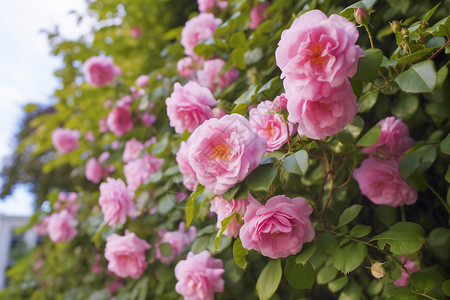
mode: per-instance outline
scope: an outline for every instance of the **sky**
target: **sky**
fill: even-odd
[[[63,64],[61,58],[52,56],[50,52],[50,47],[45,33],[39,32],[43,29],[53,30],[57,24],[62,36],[69,39],[75,39],[81,35],[89,33],[93,20],[87,20],[78,25],[76,16],[68,13],[72,10],[82,13],[86,11],[86,0],[15,0],[11,1],[3,1],[0,11],[0,168],[4,157],[14,151],[14,145],[13,134],[19,130],[20,121],[23,115],[23,108],[28,103],[53,104],[51,96],[59,83],[52,73]],[[33,195],[29,194],[24,188],[19,188],[9,197],[0,202],[0,214],[13,215],[31,215],[33,211]]]

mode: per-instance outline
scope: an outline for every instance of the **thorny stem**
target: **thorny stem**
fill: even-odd
[[[450,38],[448,34],[447,37],[447,42],[440,48],[429,58],[427,59],[429,60],[433,60],[438,54],[444,50],[446,46],[450,44]]]
[[[288,151],[290,154],[292,150],[291,149],[290,133],[289,129],[289,125],[287,124],[286,124],[288,136],[287,137],[288,147]],[[305,147],[306,149],[306,146]]]

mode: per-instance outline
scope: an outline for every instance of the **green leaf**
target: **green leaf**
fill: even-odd
[[[379,49],[373,48],[369,48],[371,49],[364,50],[364,56],[359,59],[358,64],[358,69],[356,73],[353,78],[354,79],[367,82],[372,82],[378,77],[378,73],[383,57],[383,52]]]
[[[225,218],[221,221],[221,227],[216,236],[214,240],[214,253],[216,252],[219,246],[220,241],[222,237],[223,233],[226,229],[233,218],[235,218],[236,213],[233,213],[233,214]]]
[[[315,271],[311,264],[309,263],[304,264],[300,264],[296,263],[295,257],[291,256],[287,259],[285,266],[284,273],[286,279],[293,288],[300,289],[309,289],[313,286],[315,279]]]
[[[434,277],[428,274],[421,272],[415,272],[410,275],[409,281],[416,290],[417,292],[426,294],[432,290],[436,287],[437,283]]]
[[[413,154],[414,155],[418,156],[420,160],[420,164],[416,171],[419,175],[425,172],[434,162],[436,158],[436,154],[437,154],[434,146],[430,145],[423,145],[414,151]]]
[[[281,280],[282,274],[281,262],[278,258],[277,260],[273,260],[269,261],[260,274],[256,284],[256,288],[258,296],[261,300],[268,300],[274,294],[278,287]]]
[[[283,167],[286,171],[300,175],[305,175],[307,171],[309,165],[309,161],[307,152],[304,150],[300,150],[295,153],[294,154],[287,157],[283,160]]]
[[[443,19],[439,21],[434,25],[433,26],[426,29],[426,32],[428,32],[435,36],[445,36],[450,33],[450,17],[448,16]]]
[[[332,256],[333,264],[337,269],[346,274],[352,271],[358,267],[364,260],[367,254],[367,245],[360,243],[351,243],[341,248],[336,248]]]
[[[304,264],[308,262],[311,257],[315,252],[317,249],[317,245],[314,243],[306,243],[308,244],[304,244],[302,249],[300,253],[296,257],[296,263],[299,264]]]
[[[399,166],[399,171],[403,178],[407,178],[413,174],[419,166],[420,164],[420,160],[417,156],[413,155],[404,156]]]
[[[260,165],[246,178],[246,182],[249,188],[255,191],[269,191],[272,184],[278,173],[277,168],[271,165]]]
[[[398,222],[392,226],[389,230],[377,235],[370,240],[373,241],[378,240],[378,245],[380,249],[384,249],[386,243],[390,245],[390,251],[395,254],[400,255],[407,254],[411,254],[419,250],[422,246],[425,240],[424,235],[424,231],[421,225],[416,223],[408,222]]]
[[[230,56],[232,60],[238,69],[243,70],[245,70],[246,67],[245,62],[245,49],[243,48],[237,48],[232,51]]]
[[[338,272],[338,270],[332,265],[329,265],[322,267],[317,274],[317,283],[320,284],[324,284],[328,283],[333,280],[336,276]]]
[[[436,84],[437,76],[433,61],[427,60],[414,65],[409,69],[398,76],[395,81],[398,85],[400,89],[408,93],[429,93],[433,91]]]
[[[366,93],[362,95],[359,99],[359,103],[358,112],[361,113],[369,111],[376,103],[378,99],[379,92],[371,90]]]
[[[331,292],[334,293],[342,289],[348,282],[348,281],[347,277],[340,277],[328,283],[328,287]]]
[[[356,204],[344,210],[342,214],[340,215],[338,225],[335,227],[337,228],[341,227],[347,224],[356,218],[360,212],[363,206],[358,204]]]
[[[357,141],[357,145],[365,147],[370,146],[376,143],[378,140],[381,134],[381,127],[380,125],[376,125],[373,127],[368,131]]]
[[[24,107],[25,112],[29,113],[30,112],[36,110],[37,110],[38,106],[35,104],[27,104],[25,108]]]
[[[422,20],[422,23],[428,23],[429,20],[436,10],[440,5],[442,3],[439,3],[433,7],[430,11],[428,11]]]
[[[363,1],[359,1],[347,7],[339,13],[342,16],[346,18],[351,20],[354,19],[354,13],[355,9],[359,8],[359,7],[369,10],[373,7],[377,0],[361,0]]]
[[[248,104],[244,103],[240,103],[238,104],[233,108],[232,113],[243,114],[245,114],[248,110]]]
[[[450,133],[444,138],[445,139],[441,141],[440,146],[440,150],[444,153],[448,155],[450,155]]]
[[[366,236],[370,233],[372,229],[370,226],[358,224],[359,225],[354,226],[350,232],[350,236],[356,238],[360,238]]]
[[[442,291],[443,291],[445,295],[450,297],[450,279],[449,279],[445,281],[444,281],[442,285]]]
[[[393,102],[391,110],[392,114],[396,116],[397,117],[404,119],[408,119],[409,118],[415,113],[419,106],[419,98],[415,95],[407,95],[398,98]]]
[[[232,34],[230,40],[230,45],[232,48],[236,48],[241,47],[245,44],[246,38],[246,37],[244,33],[245,32],[239,31]]]
[[[173,253],[173,248],[171,244],[169,243],[162,243],[159,245],[159,249],[162,255],[163,256],[167,257],[172,255]]]
[[[109,226],[107,222],[103,222],[98,228],[95,234],[91,239],[91,240],[94,244],[97,249],[99,249],[100,248],[102,239],[101,238],[103,233]]]
[[[245,257],[248,253],[248,250],[244,248],[243,249],[242,243],[240,237],[238,237],[234,243],[233,246],[233,257],[235,262],[237,266],[244,270],[246,270],[247,264]]]
[[[195,191],[190,195],[186,203],[185,209],[186,217],[186,229],[189,227],[192,222],[194,218],[194,216],[195,204],[196,200],[205,189],[204,185],[198,184]]]

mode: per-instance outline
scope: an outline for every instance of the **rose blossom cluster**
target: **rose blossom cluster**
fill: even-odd
[[[279,149],[288,141],[289,135],[288,128],[284,120],[282,115],[274,112],[275,111],[274,102],[270,101],[262,101],[257,107],[250,110],[250,122],[253,127],[258,133],[262,137],[266,140],[267,144],[267,152],[272,152]]]
[[[96,87],[101,87],[106,85],[114,80],[115,76],[118,76],[122,74],[120,67],[116,66],[111,58],[103,56],[93,56],[86,60],[83,65],[83,69],[85,76],[86,82]]]
[[[239,73],[235,67],[222,72],[225,65],[225,61],[219,58],[213,58],[205,60],[194,53],[194,47],[200,42],[208,38],[212,38],[217,27],[222,23],[221,19],[215,18],[213,14],[204,12],[213,9],[216,5],[225,7],[228,2],[213,0],[202,1],[198,0],[200,14],[186,22],[185,26],[182,31],[181,38],[181,43],[185,50],[186,57],[180,59],[177,63],[177,70],[180,76],[191,79],[197,82],[202,86],[208,88],[211,92],[215,92],[218,88],[222,89],[226,88],[229,84],[237,79]]]
[[[74,192],[67,193],[65,192],[60,192],[58,195],[58,201],[54,203],[54,207],[56,211],[60,211],[64,209],[65,209],[71,214],[74,216],[77,216],[77,211],[80,205],[76,203],[77,197],[78,199],[78,194]]]
[[[224,235],[236,238],[238,237],[243,222],[237,219],[242,219],[246,211],[246,209],[249,203],[247,199],[243,199],[237,200],[233,199],[229,202],[221,196],[216,196],[211,202],[210,211],[217,214],[217,228],[221,228],[221,222],[226,218],[235,215],[229,223],[226,228],[223,232]]]
[[[294,21],[289,29],[283,32],[275,53],[277,66],[282,70],[283,85],[286,91],[288,118],[290,122],[298,123],[298,133],[314,139],[322,139],[338,132],[348,124],[352,122],[357,110],[356,98],[348,79],[356,73],[359,58],[363,56],[363,51],[355,43],[359,35],[356,26],[340,15],[331,15],[329,19],[324,13],[318,10],[313,10],[305,13]]]
[[[87,162],[85,168],[85,175],[86,179],[96,184],[97,184],[104,178],[105,178],[111,173],[115,170],[113,166],[105,166],[103,165],[105,161],[109,158],[110,154],[109,152],[104,152],[96,159],[95,157],[91,157]]]
[[[223,10],[224,9],[228,6],[228,2],[227,1],[217,0],[197,0],[198,6],[199,11],[202,13],[206,12],[210,12],[216,7],[217,7]]]
[[[81,136],[80,132],[77,130],[73,130],[62,128],[56,128],[52,133],[52,137],[51,137],[53,145],[58,152],[65,153],[69,153],[78,148],[80,146],[79,145],[78,141]]]
[[[186,233],[185,229],[185,222],[180,222],[178,231],[160,231],[159,234],[161,238],[160,239],[156,246],[156,258],[165,264],[170,264],[196,237],[196,228],[191,226]],[[170,255],[166,256],[162,254],[159,246],[165,243],[171,244],[172,252]]]
[[[145,153],[142,157],[131,161],[127,163],[124,167],[124,172],[126,179],[128,188],[132,191],[134,191],[142,184],[147,180],[149,176],[160,169],[164,162],[164,159],[158,158],[156,156]]]
[[[170,126],[174,127],[176,133],[182,133],[186,130],[192,133],[201,124],[212,117],[212,111],[211,107],[215,105],[217,101],[211,93],[210,89],[201,86],[197,83],[193,81],[190,81],[183,86],[178,83],[175,83],[173,93],[166,100],[167,112],[170,122]]]
[[[178,163],[185,182],[192,186],[197,181],[217,194],[221,195],[232,187],[246,178],[248,174],[258,166],[263,157],[266,152],[267,144],[265,140],[259,136],[248,120],[241,115],[237,114],[225,115],[221,119],[211,118],[196,128],[185,144],[183,144],[177,156]]]
[[[369,158],[365,159],[362,163],[360,167],[354,170],[353,176],[358,183],[362,193],[364,195],[375,204],[382,205],[386,205],[394,207],[414,204],[418,197],[417,191],[412,188],[403,178],[398,170],[402,154],[412,146],[413,141],[410,137],[408,128],[400,119],[393,117],[388,117],[376,123],[381,127],[381,131],[379,139],[374,145],[363,148],[361,152],[369,154]]]
[[[134,217],[136,213],[136,208],[133,202],[134,196],[134,192],[130,191],[126,186],[124,182],[120,179],[114,179],[108,177],[106,182],[101,183],[99,188],[100,192],[99,203],[102,209],[105,221],[111,226],[115,226],[117,222],[124,224],[126,221],[127,216]]]
[[[117,234],[110,235],[107,239],[105,250],[105,257],[108,262],[108,270],[122,278],[131,277],[135,279],[140,277],[147,267],[147,263],[145,253],[145,251],[151,248],[151,245],[146,242],[146,241],[139,238],[133,233],[126,230],[125,235],[121,236]]]

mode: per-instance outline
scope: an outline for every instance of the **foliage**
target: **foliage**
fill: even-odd
[[[18,182],[33,182],[36,194],[46,193],[45,202],[41,209],[41,198],[26,230],[53,212],[59,191],[78,191],[78,236],[70,242],[54,243],[47,238],[8,272],[10,286],[0,293],[2,299],[146,299],[176,299],[174,266],[190,249],[196,254],[206,249],[224,261],[225,290],[220,299],[356,299],[444,299],[449,296],[450,256],[450,233],[449,102],[450,86],[448,77],[450,20],[450,2],[426,1],[421,2],[385,0],[340,1],[272,0],[266,18],[254,31],[248,28],[251,6],[263,1],[230,0],[227,8],[215,15],[223,20],[212,38],[200,42],[195,48],[196,54],[205,58],[220,57],[226,61],[225,71],[237,66],[239,78],[226,88],[216,90],[214,94],[224,112],[247,115],[248,107],[272,99],[284,92],[274,54],[282,33],[296,17],[308,10],[317,8],[329,15],[336,12],[354,22],[354,10],[359,7],[370,11],[369,27],[360,26],[358,42],[365,54],[351,83],[359,105],[359,111],[353,122],[336,134],[319,141],[294,134],[282,148],[265,156],[258,167],[243,181],[223,195],[226,200],[246,198],[249,192],[262,204],[273,196],[304,197],[313,207],[312,219],[316,235],[298,254],[275,260],[262,256],[258,251],[244,249],[241,241],[222,234],[232,218],[223,219],[221,229],[216,228],[216,219],[209,217],[209,201],[216,195],[201,185],[183,202],[176,202],[176,192],[188,192],[183,185],[175,158],[181,143],[190,133],[176,134],[167,119],[165,100],[171,93],[175,82],[187,82],[176,72],[176,62],[185,56],[179,39],[186,20],[197,14],[197,2],[185,0],[91,1],[88,12],[98,20],[91,36],[85,36],[76,41],[63,40],[57,32],[48,32],[53,54],[63,57],[64,67],[54,72],[63,85],[55,93],[57,102],[44,112],[30,105],[13,164],[1,173],[11,179],[2,188],[4,195]],[[409,128],[414,144],[403,156],[399,168],[401,175],[420,193],[415,205],[396,207],[376,205],[363,196],[351,174],[366,156],[360,149],[375,144],[381,135],[377,121],[391,115],[402,118]],[[138,216],[112,228],[105,224],[98,208],[99,187],[84,178],[86,161],[108,150],[111,154],[106,162],[116,168],[111,177],[124,179],[122,156],[125,142],[133,138],[143,142],[153,137],[157,140],[144,151],[166,161],[135,193]],[[154,247],[147,254],[148,268],[139,279],[120,279],[106,271],[107,263],[103,256],[106,239],[112,232],[122,234],[128,229]],[[103,105],[107,99],[115,101],[126,95],[138,76],[146,73],[150,78],[144,94],[132,102],[132,109],[136,118],[149,111],[157,117],[150,128],[139,122],[119,139],[111,132],[100,133],[98,124],[111,110]],[[110,55],[123,72],[116,84],[96,88],[84,82],[80,65],[90,57],[99,54]],[[166,257],[174,251],[167,243],[156,246],[159,230],[175,231],[182,220],[197,227],[196,239],[169,266],[155,259],[157,246]],[[50,139],[52,131],[59,126],[79,130],[83,136],[92,130],[95,141],[81,140],[79,149],[67,154],[55,153]],[[411,274],[409,286],[398,287],[393,284],[405,270],[403,256],[418,262],[421,271]],[[371,275],[370,266],[380,261],[386,273],[380,280]],[[101,273],[91,272],[96,254],[100,254]],[[133,26],[139,26],[143,34],[135,39],[130,33]],[[118,281],[122,286],[112,293],[108,286]]]

